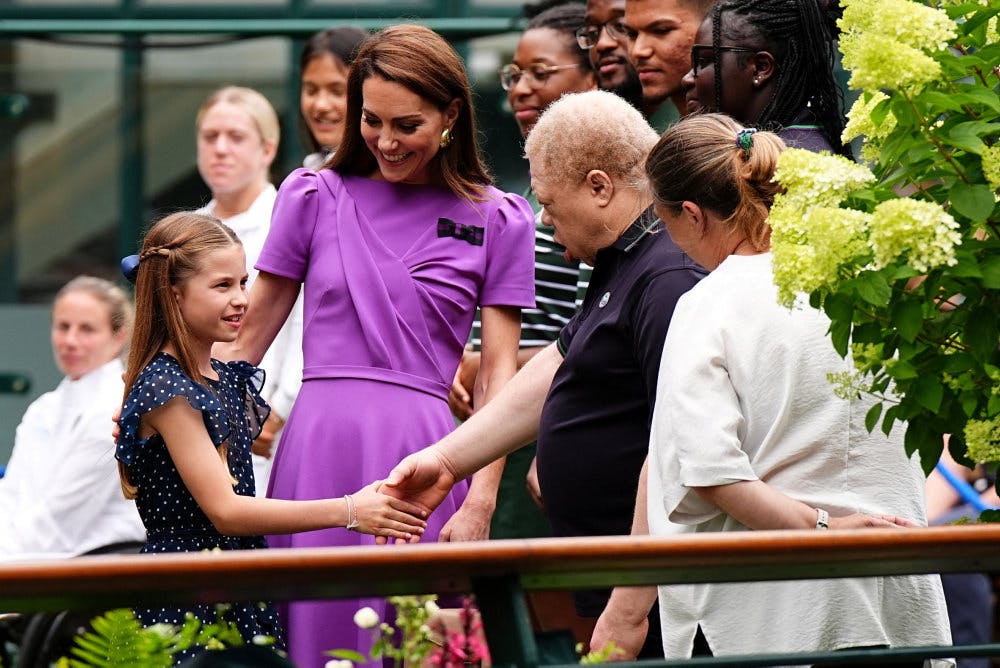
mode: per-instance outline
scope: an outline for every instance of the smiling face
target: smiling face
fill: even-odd
[[[582,62],[576,52],[575,37],[549,28],[536,28],[523,32],[514,55],[513,62],[519,69],[526,72],[508,92],[508,100],[523,137],[527,135],[541,114],[551,103],[567,93],[587,91],[596,87],[596,80],[593,72]],[[545,68],[570,66],[544,75]],[[533,76],[536,71],[540,76]]]
[[[365,80],[362,86],[362,104],[361,135],[368,149],[376,159],[379,171],[373,177],[396,183],[421,184],[436,182],[438,169],[434,161],[440,149],[441,136],[444,129],[453,127],[458,117],[461,104],[456,98],[443,112],[430,102],[399,83],[388,81],[376,75]]]
[[[347,83],[348,67],[331,53],[322,53],[308,61],[303,71],[300,92],[300,111],[309,131],[318,144],[328,150],[335,150],[340,144],[344,130],[347,99]]]
[[[625,13],[625,0],[588,0],[586,12],[586,26],[599,28],[598,41],[589,51],[590,60],[596,74],[599,87],[606,90],[615,90],[629,86],[631,82],[637,82],[637,74],[629,60],[626,45],[610,36],[603,26],[622,20]]]
[[[681,80],[690,67],[690,50],[702,18],[695,8],[679,0],[626,0],[625,22],[629,36],[628,46],[629,56],[638,73],[642,87],[644,100],[650,104],[663,104],[669,97],[679,101],[682,95]]]
[[[187,324],[196,346],[210,348],[214,342],[232,342],[236,337],[249,304],[246,286],[248,278],[243,247],[237,243],[204,254],[197,272],[181,285],[172,288],[182,317]]]
[[[52,317],[51,341],[56,364],[62,373],[75,381],[115,358],[122,351],[127,333],[124,329],[114,333],[112,326],[110,305],[85,291],[77,290],[66,293],[54,303]]]
[[[243,108],[228,102],[220,101],[204,112],[197,130],[197,160],[199,172],[214,195],[222,194],[236,196],[263,188],[267,181],[267,170],[276,153],[276,145],[264,140],[250,115]]]

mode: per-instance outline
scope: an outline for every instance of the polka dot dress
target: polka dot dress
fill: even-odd
[[[218,381],[204,379],[204,385],[193,382],[184,372],[176,359],[161,351],[143,370],[125,401],[119,423],[121,432],[115,457],[127,467],[131,482],[138,487],[137,508],[147,531],[143,553],[187,552],[220,549],[225,550],[257,549],[268,547],[263,536],[225,536],[218,532],[190,494],[177,470],[161,437],[157,434],[145,439],[138,438],[140,417],[177,396],[183,396],[193,408],[201,412],[208,433],[216,447],[227,441],[229,470],[237,482],[234,490],[240,495],[253,496],[255,492],[251,455],[251,446],[270,410],[260,395],[264,372],[244,362],[223,363],[213,359],[211,364],[219,377]],[[259,635],[272,636],[283,649],[284,637],[275,608],[268,603],[233,603],[224,614],[225,618],[236,624],[246,642]],[[136,615],[145,626],[158,623],[183,624],[185,613],[190,612],[207,624],[217,620],[216,605],[200,605],[189,608],[159,608],[136,610]],[[176,663],[191,655],[187,653],[175,655]]]

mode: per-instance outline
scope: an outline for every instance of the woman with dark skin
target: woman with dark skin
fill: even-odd
[[[725,0],[715,6],[699,27],[692,50],[692,68],[683,79],[687,112],[719,112],[728,114],[743,124],[774,131],[790,146],[812,150],[827,150],[849,156],[849,148],[843,145],[840,138],[844,126],[841,93],[833,76],[835,24],[834,10],[821,0]]]

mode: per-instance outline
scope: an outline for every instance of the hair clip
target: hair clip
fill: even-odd
[[[736,146],[745,152],[745,157],[749,158],[753,144],[753,134],[757,132],[757,130],[753,128],[745,128],[736,133]]]
[[[131,283],[135,283],[137,276],[138,269],[140,264],[140,259],[139,255],[132,255],[121,258],[120,265],[123,276]]]

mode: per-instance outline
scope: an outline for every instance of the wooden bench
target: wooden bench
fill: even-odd
[[[241,600],[295,600],[428,593],[476,593],[495,666],[538,666],[538,655],[523,598],[524,591],[631,585],[725,582],[957,572],[1000,572],[1000,525],[983,525],[890,530],[748,532],[663,538],[532,539],[448,544],[435,544],[158,555],[83,557],[56,562],[0,564],[0,610],[26,612],[47,610],[139,606],[165,603],[218,602]],[[883,658],[1000,654],[1000,645],[965,648],[918,648],[798,655],[800,660],[853,662]],[[774,665],[789,657],[710,658],[711,665]],[[704,659],[641,663],[650,666],[710,665]]]

